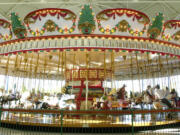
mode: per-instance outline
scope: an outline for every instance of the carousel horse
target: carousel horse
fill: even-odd
[[[69,94],[63,94],[59,100],[58,105],[59,109],[65,109],[72,110],[76,109],[76,104],[74,103],[75,97],[75,95]]]
[[[36,97],[35,97],[32,102],[33,103],[34,103],[36,109],[49,109],[50,108],[50,104],[49,106],[48,102],[41,100],[39,99],[41,98],[37,98],[40,96]]]
[[[103,110],[104,108],[104,104],[105,102],[103,98],[93,98],[93,102],[92,107],[94,110]]]
[[[119,103],[119,107],[124,108],[128,108],[129,106],[130,102],[131,101],[127,100],[127,93],[125,89],[126,86],[124,85],[117,91],[116,95],[117,93],[117,99]]]
[[[155,109],[159,109],[168,108],[167,104],[164,103],[160,100],[155,100],[154,102],[153,100],[153,105]],[[167,99],[170,103],[172,107],[175,107],[174,101],[169,99]],[[171,96],[171,95],[170,94],[170,96]]]
[[[92,105],[92,109],[97,110],[97,109],[100,110],[105,110],[112,109],[113,95],[114,93],[115,95],[116,91],[117,90],[113,89],[107,94],[106,93],[104,94],[99,98],[93,98]]]
[[[161,95],[164,95],[163,98],[158,98],[156,95],[155,101],[154,99],[153,105],[155,109],[161,109],[166,108],[171,109],[175,107],[175,104],[173,103],[174,101],[172,99],[173,95],[172,97],[172,92],[171,94],[167,88],[164,90],[159,91],[160,96]],[[170,112],[166,114],[166,117],[171,119],[175,117],[177,113],[173,112]],[[161,92],[163,93],[160,93]]]
[[[171,93],[170,91],[171,96],[171,100],[174,101],[174,106],[176,107],[180,107],[180,98],[179,98],[177,93],[175,89],[172,89]]]
[[[172,98],[172,94],[167,90],[167,87],[166,90],[163,90],[157,89],[157,92],[155,92],[157,95],[157,96],[154,97],[156,97],[153,102],[153,105],[155,109],[163,109],[164,107],[169,108],[170,108],[174,107],[172,103],[170,102]],[[163,96],[160,98],[158,98],[158,96],[159,95]]]
[[[35,94],[36,93],[30,92],[26,92],[22,94],[22,97],[20,101],[21,101],[21,105],[20,106],[25,109],[49,109],[49,105],[48,102],[40,101],[40,96]]]
[[[48,103],[48,106],[47,104],[45,105],[49,107],[47,108],[56,109],[66,109],[71,110],[76,109],[76,106],[73,100],[75,99],[75,95],[67,94],[57,94],[56,96],[52,96],[48,97],[50,96],[45,96],[43,100],[41,100],[45,103]]]
[[[46,102],[37,101],[36,103],[35,101],[35,108],[38,109],[49,109],[50,107],[50,105]]]
[[[14,94],[12,94],[12,93],[8,95],[3,95],[0,97],[1,101],[1,106],[2,106],[7,103],[9,102],[10,103],[12,101],[19,101],[21,97],[21,95],[17,92]]]
[[[136,93],[135,92],[133,96],[130,100],[131,106],[131,108],[142,109],[143,107],[143,97],[141,93],[137,92]]]
[[[57,96],[59,95],[54,96],[56,95],[52,95],[50,96],[44,96],[43,100],[42,101],[49,104],[49,109],[59,109],[59,106],[58,105],[60,101],[61,97]]]
[[[153,99],[151,98],[147,92],[148,91],[143,91],[142,93],[138,92],[134,93],[134,94],[130,100],[131,104],[131,107],[138,109],[151,108],[152,103]]]
[[[27,109],[35,109],[35,104],[29,101],[24,101],[20,103],[20,108]]]

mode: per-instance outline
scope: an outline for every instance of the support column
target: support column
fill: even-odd
[[[86,108],[84,109],[88,110],[88,90],[89,92],[88,87],[88,80],[85,81],[86,89]]]

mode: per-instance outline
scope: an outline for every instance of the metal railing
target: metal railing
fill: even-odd
[[[33,130],[33,134],[41,132],[50,133],[55,132],[60,134],[69,133],[98,133],[102,134],[107,133],[132,134],[130,135],[139,134],[149,134],[153,132],[154,134],[158,133],[163,134],[170,133],[173,129],[173,133],[177,132],[177,134],[180,134],[180,130],[177,129],[180,128],[180,109],[156,110],[96,110],[90,110],[86,111],[80,110],[71,111],[63,110],[36,110],[14,109],[5,109],[1,108],[0,111],[0,135],[6,135],[6,130],[9,130],[8,134],[12,134],[14,130],[26,134],[26,133],[31,134]]]

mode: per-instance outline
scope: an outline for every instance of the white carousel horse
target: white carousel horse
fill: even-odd
[[[45,105],[50,107],[48,108],[55,109],[66,109],[71,110],[76,109],[76,104],[71,102],[71,101],[75,99],[75,95],[67,94],[61,94],[63,95],[52,96],[48,97],[50,96],[45,96],[43,100],[44,103],[48,103],[48,106],[47,104]]]
[[[21,102],[21,106],[20,107],[24,109],[34,109],[35,108],[35,104],[29,101],[23,101],[25,102]]]
[[[59,100],[59,101],[58,105],[59,109],[66,109],[71,110],[76,109],[76,104],[71,101],[75,100],[75,95],[69,94],[63,94]]]
[[[45,102],[49,104],[49,109],[59,109],[58,105],[59,101],[59,98],[56,96],[44,96],[43,102]]]
[[[22,94],[22,96],[21,101],[20,99],[21,105],[20,104],[21,108],[28,109],[48,109],[49,107],[48,103],[41,101],[40,100],[36,95],[30,92],[26,92]]]

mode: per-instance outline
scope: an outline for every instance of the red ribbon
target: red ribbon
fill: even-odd
[[[108,12],[104,14],[108,17],[112,17],[112,15],[114,20],[115,18],[115,13],[114,12],[112,13],[108,13]]]
[[[37,19],[39,16],[39,14],[36,15],[31,17],[35,20],[37,20]]]
[[[55,16],[57,13],[58,12],[51,13],[53,12],[49,12],[49,13],[51,16]]]
[[[68,13],[64,12],[66,13],[59,12],[61,13],[55,12],[51,13],[53,12],[49,12],[50,15],[53,16],[54,16],[58,13],[57,19],[58,18],[59,20],[60,16],[64,18],[65,17],[66,17]],[[32,16],[33,19],[36,20],[38,19],[41,20],[41,16],[44,17],[46,17],[47,16],[48,12],[44,13],[43,13]]]
[[[120,12],[116,12],[116,13],[119,17],[123,15],[124,13],[125,12],[118,13]]]

